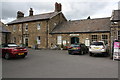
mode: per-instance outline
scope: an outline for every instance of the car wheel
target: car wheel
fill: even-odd
[[[24,55],[20,57],[24,58],[27,56]]]
[[[68,51],[68,54],[73,55],[75,54],[71,51]]]
[[[4,57],[5,59],[9,60],[11,58],[9,53],[6,53]]]
[[[93,53],[89,53],[89,56],[94,56],[94,54]]]
[[[107,57],[110,55],[107,53],[105,53],[104,56]]]
[[[81,51],[81,55],[85,54],[84,53],[84,51]]]

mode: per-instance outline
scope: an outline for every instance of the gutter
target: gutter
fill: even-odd
[[[110,33],[110,31],[96,31],[92,32],[54,32],[52,33],[52,32],[48,34],[72,34],[83,33]]]

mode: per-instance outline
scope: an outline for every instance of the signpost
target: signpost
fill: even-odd
[[[120,60],[120,41],[115,40],[113,46],[113,60],[116,60],[114,59],[119,60]]]

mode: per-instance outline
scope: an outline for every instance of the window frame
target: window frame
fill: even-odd
[[[91,35],[91,39],[92,43],[93,41],[97,41],[98,39],[98,35]]]
[[[106,42],[104,43],[107,44],[108,42],[108,35],[107,34],[103,34],[102,37],[102,41]]]
[[[37,30],[40,30],[41,28],[41,24],[39,22],[37,25]]]
[[[28,24],[25,24],[25,31],[28,31]]]
[[[62,36],[58,35],[60,36],[57,36],[57,44],[60,45],[62,44]]]
[[[39,36],[37,36],[37,44],[41,44],[41,37]]]
[[[118,30],[118,40],[120,40],[120,30]]]
[[[13,25],[13,32],[17,31],[16,30],[16,25]]]

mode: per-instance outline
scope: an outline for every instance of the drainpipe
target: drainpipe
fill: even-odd
[[[24,42],[23,41],[23,22],[22,25],[22,47]]]
[[[48,36],[49,38],[48,34],[49,36],[48,25],[48,19],[47,22],[46,33],[47,34],[46,37],[46,48],[48,48]]]

